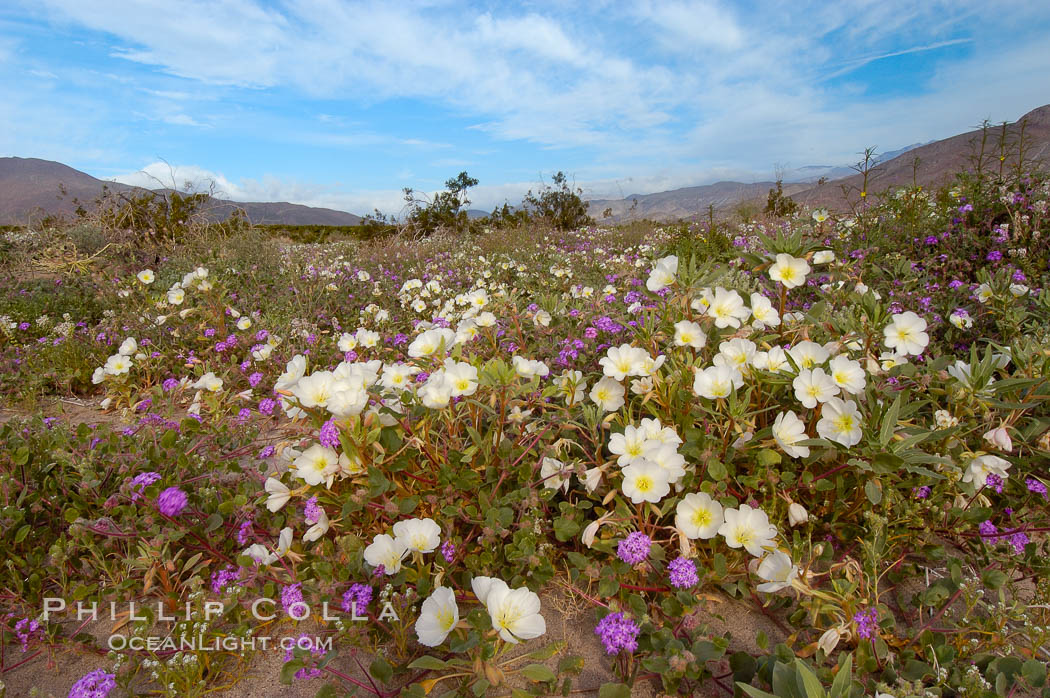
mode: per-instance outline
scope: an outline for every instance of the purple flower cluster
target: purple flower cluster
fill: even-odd
[[[271,457],[275,454],[276,450],[275,446],[269,445],[260,450],[258,457],[261,460],[263,460]]]
[[[1046,499],[1048,498],[1047,488],[1045,484],[1034,478],[1027,478],[1025,483],[1029,491],[1039,495]]]
[[[670,584],[676,588],[683,589],[691,588],[700,582],[695,562],[693,560],[683,557],[679,557],[668,563],[668,577]]]
[[[931,487],[925,485],[917,488],[913,488],[913,493],[916,499],[920,499],[920,500],[928,498],[931,492]]]
[[[188,504],[188,498],[185,492],[176,487],[169,487],[159,494],[157,500],[157,509],[164,515],[170,517],[176,517],[182,513]]]
[[[873,639],[877,631],[877,627],[878,613],[876,608],[869,608],[858,612],[854,615],[853,620],[857,625],[857,632],[860,637],[866,639]]]
[[[218,594],[229,584],[238,580],[241,572],[241,568],[228,565],[223,569],[218,571],[212,575],[211,582],[211,586],[213,593]]]
[[[637,638],[640,632],[640,627],[622,612],[616,612],[606,616],[596,625],[595,632],[601,640],[608,655],[615,655],[625,650],[631,654],[638,649]]]
[[[131,481],[130,485],[133,490],[131,496],[132,502],[137,501],[142,494],[145,488],[151,485],[161,479],[160,473],[152,472],[145,472],[134,477]]]
[[[624,562],[634,565],[645,561],[649,556],[651,548],[651,541],[649,537],[642,533],[637,531],[632,533],[618,543],[617,556]]]
[[[28,643],[32,636],[40,630],[39,622],[35,619],[23,618],[14,625],[15,634],[19,641],[21,646],[21,650],[24,654],[28,649]]]
[[[319,433],[319,441],[324,447],[335,449],[340,445],[339,430],[332,419],[328,419],[322,426]]]
[[[300,583],[283,586],[281,593],[281,601],[283,610],[294,618],[301,615],[304,604],[304,600]]]
[[[373,588],[366,584],[356,583],[351,585],[349,589],[343,595],[342,607],[345,612],[358,615],[367,610],[367,608],[373,597]]]
[[[313,526],[321,518],[322,510],[318,503],[317,496],[311,496],[306,502],[304,506],[304,518],[306,523]]]
[[[991,473],[986,476],[986,481],[985,486],[988,488],[993,490],[998,493],[1002,493],[1003,487],[1003,480],[998,474]]]
[[[67,698],[106,698],[116,685],[114,674],[108,673],[101,669],[97,669],[81,677],[71,688]]]
[[[451,540],[446,540],[440,548],[441,555],[447,563],[452,563],[455,557],[456,549],[454,544]]]

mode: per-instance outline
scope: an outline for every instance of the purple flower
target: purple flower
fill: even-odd
[[[300,583],[283,586],[281,593],[281,601],[284,611],[294,618],[301,617],[303,612],[304,600]]]
[[[28,617],[20,620],[15,624],[14,631],[21,645],[21,650],[24,654],[28,649],[28,644],[33,634],[37,632],[40,628],[39,622],[34,619],[29,619]]]
[[[257,387],[263,378],[263,374],[259,372],[253,372],[249,377],[249,383],[252,388]]]
[[[1003,487],[1003,479],[998,475],[993,473],[987,474],[985,486],[993,490],[998,493],[1002,493]]]
[[[145,472],[134,477],[131,481],[131,487],[136,488],[131,495],[132,501],[137,501],[145,488],[161,479],[161,476],[155,472]]]
[[[321,518],[322,510],[318,503],[317,496],[311,496],[306,502],[304,506],[304,518],[307,524],[314,525]]]
[[[367,584],[355,583],[344,593],[343,598],[342,607],[345,612],[357,615],[367,610],[367,608],[372,599],[373,593],[373,588]]]
[[[157,499],[157,506],[160,512],[166,516],[173,518],[181,514],[188,504],[188,498],[185,492],[177,487],[170,487],[161,492]]]
[[[990,520],[986,520],[979,525],[979,532],[982,537],[991,538],[996,539],[998,531],[995,525]]]
[[[162,387],[165,392],[170,392],[176,389],[179,385],[179,381],[174,378],[168,378],[163,382]]]
[[[114,674],[108,673],[101,669],[97,669],[81,677],[71,688],[67,698],[106,698],[116,685]]]
[[[928,498],[931,492],[931,487],[925,485],[913,489],[913,493],[916,499],[920,499],[920,500]]]
[[[876,633],[878,616],[877,609],[873,608],[869,608],[858,612],[854,615],[853,620],[857,625],[857,630],[859,637],[867,639],[873,639]]]
[[[270,398],[264,398],[259,402],[258,409],[261,414],[268,416],[272,414],[276,406],[276,402]]]
[[[993,262],[1002,260],[1002,253],[997,250],[993,250],[988,253],[986,257],[987,261],[991,261]]]
[[[294,649],[297,648],[304,650],[309,650],[311,656],[316,659],[324,656],[325,652],[324,647],[315,646],[313,638],[306,634],[301,634],[296,640],[293,647],[287,647],[285,654],[284,661],[287,662],[294,660]],[[319,668],[307,666],[297,671],[294,676],[296,680],[307,680],[317,678],[323,675],[323,671]]]
[[[446,540],[442,545],[440,549],[441,554],[447,563],[452,563],[455,557],[456,548],[455,547],[451,540]]]
[[[230,565],[212,575],[212,589],[213,593],[217,594],[221,593],[224,588],[231,583],[237,581],[240,575],[241,568]]]
[[[683,557],[679,557],[668,563],[668,577],[672,586],[681,589],[686,589],[694,586],[699,583],[699,578],[695,562],[693,560]]]
[[[1009,541],[1010,545],[1013,547],[1016,554],[1020,554],[1024,552],[1025,545],[1029,542],[1029,537],[1023,532],[1016,532],[1010,536]]]
[[[236,538],[239,545],[247,545],[251,539],[253,531],[253,523],[251,517],[240,524]]]
[[[322,446],[334,449],[338,447],[340,443],[339,429],[335,424],[333,420],[329,419],[322,426],[319,433],[319,440]]]
[[[1044,499],[1048,499],[1047,489],[1046,485],[1040,481],[1034,478],[1027,478],[1025,482],[1028,490],[1033,493],[1041,495]]]
[[[271,457],[275,454],[276,450],[275,446],[269,445],[260,450],[258,457],[260,459],[266,459]]]
[[[618,557],[625,562],[633,565],[643,562],[649,557],[651,546],[651,541],[649,537],[637,531],[630,534],[618,544],[617,553]]]
[[[606,653],[611,656],[625,650],[631,654],[638,649],[637,637],[640,632],[640,627],[622,612],[616,612],[606,616],[596,625],[595,634],[599,636],[605,648]]]

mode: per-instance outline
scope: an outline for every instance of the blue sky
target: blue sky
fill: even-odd
[[[748,1],[543,3],[351,2],[340,0],[7,0],[0,11],[0,154],[54,159],[99,177],[140,184],[196,182],[239,200],[285,200],[364,213],[398,213],[404,186],[431,192],[463,169],[481,181],[472,198],[479,209],[514,200],[557,170],[565,170],[593,199],[658,191],[728,179],[769,180],[777,168],[850,164],[869,145],[885,151],[970,130],[984,119],[1001,123],[1050,102],[1050,7],[1044,2]]]

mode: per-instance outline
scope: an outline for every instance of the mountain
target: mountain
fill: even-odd
[[[986,136],[984,168],[999,173],[1000,139],[1006,144],[1004,168],[1016,167],[1022,132],[1025,149],[1024,157],[1027,165],[1050,166],[1050,104],[1031,111],[1011,124],[990,126],[986,133],[979,129],[909,149],[901,155],[888,159],[880,159],[873,172],[869,174],[868,189],[871,194],[910,185],[914,182],[927,188],[934,188],[949,183],[957,172],[974,170],[974,158],[979,149],[982,137]],[[798,202],[810,207],[825,207],[835,210],[848,209],[848,202],[842,187],[852,192],[852,197],[855,201],[864,182],[861,174],[855,174],[809,188],[791,196]]]
[[[743,183],[739,182],[719,182],[714,184],[644,195],[633,195],[623,199],[590,201],[588,213],[599,222],[617,222],[636,219],[673,220],[706,216],[710,205],[723,216],[742,203],[763,206],[774,182]],[[957,172],[973,169],[972,156],[984,133],[980,129],[944,139],[918,144],[876,155],[874,171],[869,174],[868,190],[873,194],[911,184],[915,182],[928,188],[948,183]],[[834,210],[847,210],[849,205],[842,188],[858,193],[864,179],[850,167],[813,165],[786,171],[782,190],[797,202],[813,208],[824,207]],[[987,133],[985,166],[998,171],[1000,137],[1009,145],[1003,167],[1015,166],[1017,161],[1017,144],[1023,131],[1026,163],[1050,167],[1050,104],[1029,112],[1012,124],[991,126]],[[612,213],[607,218],[601,215],[608,209]],[[822,185],[817,183],[822,177],[827,179]]]
[[[775,182],[746,183],[726,181],[712,184],[643,195],[631,195],[623,199],[604,199],[588,201],[588,214],[599,223],[641,219],[660,220],[696,219],[705,217],[712,206],[716,212],[723,212],[744,201],[760,199],[764,201],[770,189],[776,186]],[[783,185],[784,193],[790,195],[808,188],[808,183],[789,183]]]
[[[72,216],[77,206],[76,200],[90,210],[93,202],[101,193],[104,186],[115,193],[138,194],[148,190],[113,182],[106,182],[57,162],[33,158],[0,157],[0,224],[24,224],[31,220],[37,220],[45,214]],[[243,209],[251,222],[258,224],[308,225],[355,225],[361,222],[361,217],[342,211],[281,202],[236,202],[212,197],[202,206],[208,218],[215,220],[225,220],[237,209]]]

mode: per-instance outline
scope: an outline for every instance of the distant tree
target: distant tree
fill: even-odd
[[[595,223],[587,214],[588,204],[581,199],[582,189],[574,189],[569,185],[567,176],[560,171],[553,176],[550,184],[546,184],[536,193],[529,191],[523,199],[523,205],[532,217],[559,230],[570,230]]]
[[[770,188],[764,212],[775,217],[789,216],[797,210],[798,206],[796,202],[788,196],[783,193],[782,178],[777,178],[775,189]]]
[[[404,197],[408,208],[407,219],[407,228],[418,236],[422,237],[429,236],[440,229],[458,232],[469,231],[470,224],[466,209],[470,202],[467,196],[467,189],[477,186],[478,180],[469,176],[464,170],[457,176],[446,181],[445,190],[428,197],[409,188],[404,188]]]

